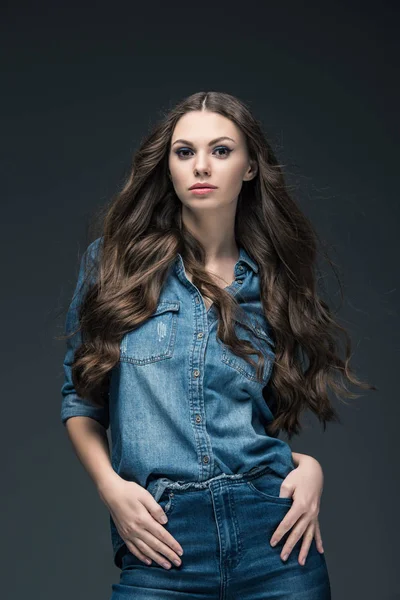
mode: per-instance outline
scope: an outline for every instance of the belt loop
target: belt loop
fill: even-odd
[[[171,481],[167,478],[160,478],[156,480],[152,480],[149,484],[147,488],[147,491],[152,494],[156,502],[158,502],[162,495],[165,489]]]

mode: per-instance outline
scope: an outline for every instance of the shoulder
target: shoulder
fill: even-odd
[[[100,249],[103,242],[103,236],[100,236],[88,245],[87,249],[87,253],[92,257],[96,257]]]
[[[87,261],[91,264],[96,263],[98,258],[102,243],[103,243],[103,236],[97,238],[88,245],[84,253],[83,258]]]

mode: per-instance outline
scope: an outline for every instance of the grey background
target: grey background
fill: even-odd
[[[84,251],[89,218],[118,188],[135,149],[157,115],[183,97],[200,90],[226,91],[243,98],[263,123],[301,205],[330,249],[344,282],[346,299],[339,313],[353,340],[353,365],[358,374],[380,388],[344,405],[334,400],[344,425],[329,425],[325,434],[314,418],[306,418],[304,434],[291,442],[292,449],[315,456],[321,462],[326,479],[319,516],[334,600],[381,600],[400,597],[398,574],[398,426],[400,415],[397,383],[399,351],[398,194],[398,3],[313,2],[220,4],[151,2],[142,6],[131,2],[74,4],[70,2],[15,3],[4,10],[1,21],[2,57],[2,177],[6,190],[1,204],[3,376],[2,380],[3,416],[2,555],[2,589],[5,598],[107,600],[120,573],[113,565],[107,512],[86,472],[76,458],[60,420],[63,344],[54,338],[63,332],[60,311],[70,299],[76,279],[78,254]],[[335,279],[328,277],[333,302],[339,304]]]

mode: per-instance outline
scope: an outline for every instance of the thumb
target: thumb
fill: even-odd
[[[296,486],[285,481],[284,480],[280,487],[280,492],[279,497],[282,498],[291,498],[293,495]]]
[[[168,519],[163,509],[160,505],[154,498],[150,492],[147,492],[146,496],[142,501],[145,506],[150,514],[159,522],[163,524],[167,523]]]

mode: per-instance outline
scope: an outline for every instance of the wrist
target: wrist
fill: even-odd
[[[309,455],[293,452],[292,453],[292,458],[295,465],[297,467],[306,463],[309,463],[314,461],[317,462],[316,459]]]
[[[97,491],[103,501],[104,501],[107,496],[115,487],[116,483],[120,482],[122,478],[113,470],[110,470],[107,474],[97,480],[96,485]]]

